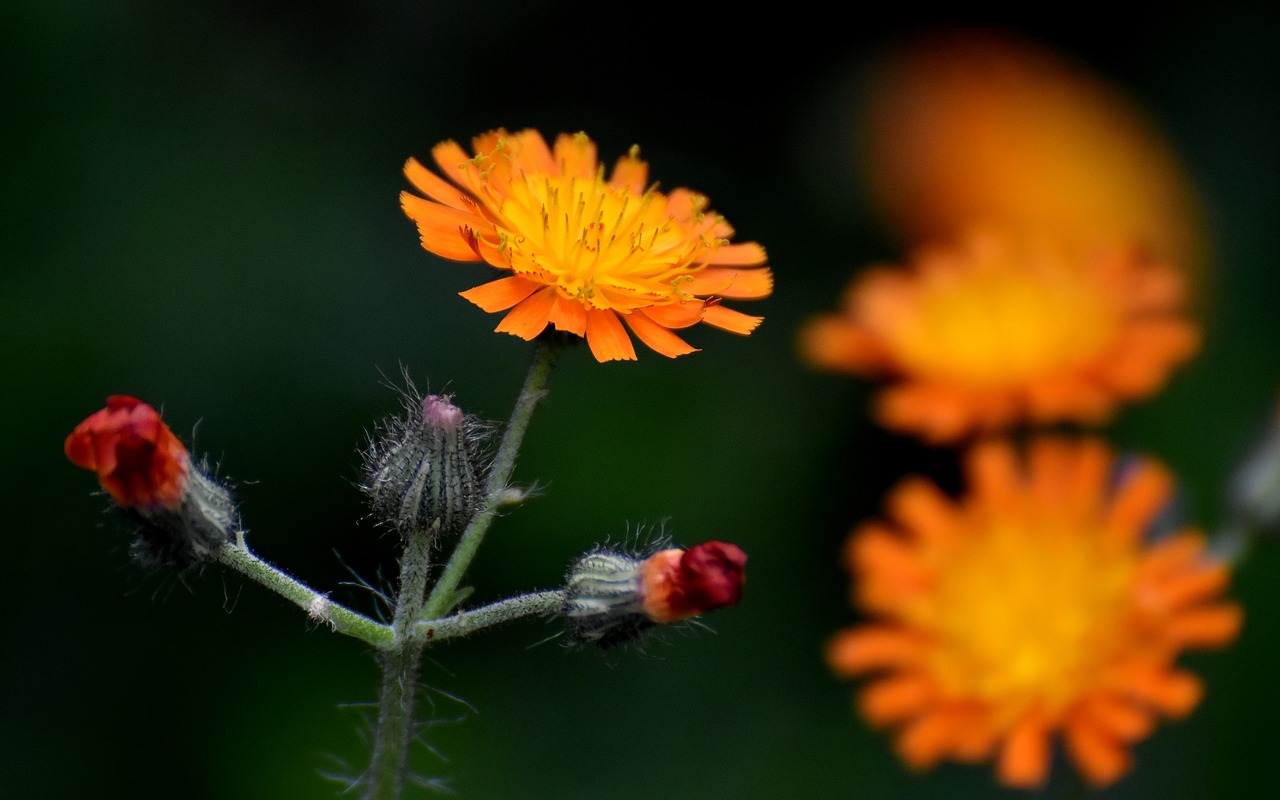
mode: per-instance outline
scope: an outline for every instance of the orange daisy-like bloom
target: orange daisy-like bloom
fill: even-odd
[[[1172,496],[1173,480],[1163,467],[1143,458],[1116,468],[1107,446],[1095,439],[1044,438],[1032,441],[1024,464],[1006,441],[986,441],[970,451],[965,465],[971,493],[953,500],[926,479],[908,478],[887,498],[888,520],[865,523],[850,538],[845,556],[855,581],[854,600],[870,621],[837,634],[828,644],[827,662],[840,677],[871,676],[859,696],[860,711],[873,726],[893,729],[899,754],[912,768],[925,769],[944,759],[974,762],[995,758],[1000,781],[1012,787],[1036,787],[1046,782],[1054,739],[1060,737],[1071,760],[1090,784],[1111,784],[1130,767],[1129,745],[1150,735],[1158,717],[1185,717],[1202,698],[1201,681],[1174,663],[1185,649],[1223,647],[1235,639],[1242,624],[1242,609],[1220,597],[1231,579],[1228,565],[1208,555],[1204,537],[1189,529],[1152,539],[1147,533]]]
[[[1196,280],[1207,264],[1208,246],[1202,202],[1181,158],[1144,108],[1094,70],[1037,41],[1007,31],[964,27],[938,29],[899,41],[874,60],[859,108],[860,166],[871,200],[892,232],[910,243],[950,236],[975,223],[1066,233],[1088,243],[1130,236]]]
[[[840,312],[815,318],[800,330],[801,354],[815,367],[891,380],[877,397],[875,415],[883,425],[942,444],[973,432],[995,430],[1023,421],[1103,422],[1120,401],[1150,396],[1164,384],[1172,370],[1199,350],[1199,327],[1183,313],[1184,284],[1179,274],[1130,247],[1088,252],[1039,240],[973,234],[953,246],[921,248],[908,268],[874,268],[860,275],[850,285]]]
[[[551,148],[534,129],[512,133],[499,129],[474,138],[472,157],[450,140],[433,147],[432,157],[447,182],[412,158],[405,165],[406,178],[427,197],[401,193],[402,208],[418,227],[424,249],[442,257],[460,261],[482,261],[512,274],[460,294],[487,312],[508,311],[496,329],[531,341],[549,326],[585,338],[597,361],[635,360],[635,351],[621,321],[648,347],[670,358],[697,351],[671,331],[701,322],[739,334],[749,334],[762,320],[722,306],[721,299],[759,299],[772,293],[772,277],[763,247],[755,243],[729,244],[733,230],[724,218],[708,209],[707,197],[682,188],[665,194],[649,183],[648,167],[635,148],[618,160],[607,181],[594,144],[585,134],[561,134]]]

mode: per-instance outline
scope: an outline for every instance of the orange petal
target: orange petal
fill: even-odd
[[[1121,742],[1136,742],[1149,736],[1154,726],[1151,710],[1121,696],[1112,694],[1095,694],[1086,698],[1071,713],[1085,718],[1093,725],[1104,731],[1110,736]]]
[[[966,460],[966,472],[971,489],[971,495],[980,500],[985,507],[1003,510],[1021,505],[1018,497],[1023,490],[1021,473],[1013,446],[1007,440],[997,439],[985,441],[974,446]]]
[[[561,174],[567,177],[576,177],[586,179],[594,179],[597,173],[598,165],[597,148],[594,142],[583,134],[562,134],[557,137],[553,149],[553,155]]]
[[[889,371],[893,362],[880,337],[863,326],[836,315],[825,315],[812,318],[801,327],[797,342],[800,355],[814,368],[833,371],[867,375],[873,377]]]
[[[1112,461],[1112,453],[1105,443],[1095,438],[1088,438],[1080,441],[1077,445],[1071,471],[1063,500],[1080,509],[1080,519],[1092,517],[1102,499],[1107,482]]]
[[[889,429],[915,433],[928,442],[934,444],[950,443],[967,433],[976,423],[975,404],[962,393],[936,384],[911,382],[884,388],[875,396],[873,412],[878,422]]]
[[[1127,543],[1135,541],[1143,535],[1150,524],[1171,499],[1174,487],[1173,477],[1165,468],[1150,460],[1142,459],[1135,463],[1116,491],[1106,515],[1104,523],[1108,538],[1117,543]]]
[[[1075,716],[1068,719],[1064,732],[1065,745],[1072,759],[1087,782],[1094,787],[1102,787],[1114,783],[1130,766],[1130,757],[1127,748],[1104,730],[1093,724],[1087,717]]]
[[[432,157],[444,176],[464,187],[474,189],[478,183],[475,179],[477,175],[476,170],[471,158],[457,142],[451,140],[438,143],[432,150]]]
[[[1150,590],[1152,597],[1151,605],[1163,611],[1174,611],[1188,607],[1220,595],[1228,586],[1231,574],[1230,568],[1224,563],[1210,563],[1199,569],[1192,569],[1164,575],[1152,575]]]
[[[722,245],[714,251],[714,256],[706,263],[722,266],[758,266],[764,264],[767,260],[767,254],[764,247],[754,242],[741,243]]]
[[[904,762],[913,769],[922,770],[931,768],[945,755],[954,748],[956,741],[964,736],[965,732],[957,727],[954,715],[947,713],[947,709],[940,709],[924,715],[906,726],[897,739],[897,751]]]
[[[511,276],[492,281],[462,292],[459,294],[485,311],[490,313],[505,310],[517,304],[542,287],[542,284],[517,276]]]
[[[481,260],[462,231],[475,226],[485,224],[476,214],[430,201],[407,192],[402,192],[400,196],[402,209],[417,225],[423,247],[432,253],[451,260],[475,262]]]
[[[691,326],[701,321],[703,317],[704,303],[699,300],[648,307],[644,310],[653,321],[666,328],[677,329]]]
[[[460,210],[467,210],[468,206],[461,198],[465,191],[446,181],[425,167],[414,158],[409,158],[404,167],[404,173],[412,184],[429,198],[450,207]]]
[[[557,294],[549,315],[549,320],[557,330],[561,330],[585,337],[586,329],[586,310],[582,303],[575,300],[569,300]]]
[[[887,501],[888,513],[902,524],[905,530],[925,545],[935,547],[951,540],[955,535],[957,509],[948,497],[930,480],[919,477],[909,477],[900,482],[891,493]]]
[[[1168,716],[1177,718],[1184,717],[1193,710],[1203,696],[1203,684],[1195,675],[1188,672],[1150,664],[1132,664],[1125,671],[1127,687],[1132,694]]]
[[[533,339],[545,330],[549,322],[550,311],[556,297],[556,293],[554,287],[545,287],[519,302],[503,319],[495,329],[496,332],[510,333],[528,341]]]
[[[920,672],[913,672],[872,681],[859,693],[858,710],[873,727],[886,727],[919,715],[936,701],[937,690],[933,680]]]
[[[708,267],[694,275],[692,280],[681,286],[682,290],[692,295],[701,296],[715,295],[720,297],[753,299],[766,297],[771,294],[773,286],[773,275],[767,268],[759,269],[734,269],[714,267]]]
[[[745,335],[751,333],[762,321],[764,317],[747,315],[718,304],[704,306],[703,322],[710,325],[732,332]]]
[[[590,309],[586,310],[586,336],[590,350],[595,358],[601,363],[613,360],[635,360],[636,356],[632,343],[621,323],[614,312],[605,310]]]
[[[615,165],[608,184],[613,189],[626,189],[636,196],[644,194],[648,187],[649,171],[647,163],[633,155],[629,154],[619,158]]]
[[[645,314],[644,309],[638,309],[625,317],[627,324],[636,335],[643,343],[656,352],[672,358],[698,351],[668,329],[655,322]]]
[[[918,635],[903,629],[886,625],[864,625],[842,630],[830,639],[826,648],[826,658],[828,665],[838,676],[847,677],[889,667],[895,667],[918,662],[926,651],[927,643]]]
[[[1047,781],[1050,761],[1050,739],[1048,729],[1038,717],[1032,716],[1018,721],[1010,731],[999,756],[997,770],[1001,782],[1012,788],[1038,788]]]
[[[1240,606],[1233,604],[1222,604],[1213,606],[1184,611],[1176,615],[1168,624],[1167,634],[1170,639],[1184,647],[1195,648],[1216,648],[1223,647],[1233,642],[1239,634],[1243,621],[1243,611]]]
[[[553,174],[556,168],[554,159],[545,139],[540,132],[535,129],[529,128],[518,132],[513,138],[517,144],[513,167],[517,176],[521,172],[528,174]]]

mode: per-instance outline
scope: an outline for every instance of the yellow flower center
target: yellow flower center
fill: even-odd
[[[1004,264],[998,257],[981,261],[964,269],[926,272],[908,302],[894,307],[881,325],[893,351],[909,371],[949,382],[981,387],[1023,385],[1029,380],[1077,368],[1096,359],[1114,338],[1118,323],[1113,298],[1107,297],[1087,271],[1053,263]]]
[[[919,610],[919,623],[938,637],[931,665],[944,689],[953,697],[985,701],[1006,712],[1009,719],[1034,706],[1053,714],[1097,684],[1100,668],[1109,663],[1126,634],[1127,612],[1136,564],[1134,557],[1104,551],[1098,538],[1042,520],[1024,528],[1004,522],[976,532],[970,545],[949,555],[946,570],[939,570],[937,590]]]
[[[667,300],[680,301],[679,286],[700,267],[693,263],[710,245],[706,238],[670,215],[666,196],[652,188],[640,196],[627,189],[609,187],[601,173],[594,178],[538,175],[513,180],[497,210],[497,232],[515,273],[534,276],[556,286],[563,297],[580,301],[592,308],[630,308]],[[695,208],[693,223],[700,221],[702,207]]]

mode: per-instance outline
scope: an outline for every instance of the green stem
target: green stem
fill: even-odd
[[[499,448],[490,469],[485,491],[486,497],[484,505],[465,530],[426,602],[423,615],[427,620],[441,617],[452,603],[455,592],[495,516],[503,493],[507,486],[514,468],[516,458],[534,410],[546,393],[545,387],[559,351],[565,346],[559,340],[537,340],[533,360],[504,432]]]
[[[336,631],[359,639],[381,649],[393,640],[393,629],[329,600],[327,595],[318,592],[253,554],[241,535],[238,542],[225,544],[218,550],[217,560],[296,604],[316,620],[328,624]]]
[[[414,735],[417,683],[425,641],[413,636],[413,625],[421,615],[430,571],[431,535],[420,533],[406,537],[401,559],[400,588],[392,625],[393,641],[380,655],[382,682],[373,755],[369,771],[367,800],[399,800],[408,770],[410,748]]]
[[[416,640],[423,642],[433,642],[451,638],[466,636],[483,629],[529,616],[553,613],[563,605],[565,597],[564,591],[552,590],[523,595],[496,602],[486,606],[457,613],[441,619],[420,620],[414,627],[413,634]]]

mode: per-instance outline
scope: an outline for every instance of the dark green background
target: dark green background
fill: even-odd
[[[739,607],[614,658],[563,648],[551,623],[528,622],[436,649],[425,671],[437,758],[421,750],[416,764],[474,800],[684,798],[969,798],[1002,796],[988,769],[946,766],[924,777],[908,773],[850,711],[852,687],[829,677],[819,658],[824,638],[853,619],[836,554],[848,529],[878,511],[881,492],[904,472],[949,473],[952,457],[885,434],[867,422],[867,384],[802,369],[792,351],[797,325],[826,308],[857,267],[898,254],[865,211],[847,160],[848,80],[875,46],[912,25],[949,21],[925,7],[711,4],[446,2],[127,2],[7,2],[0,11],[5,118],[3,257],[4,576],[0,584],[0,798],[273,799],[333,797],[319,772],[366,758],[357,705],[375,697],[376,667],[360,643],[314,628],[287,603],[216,568],[181,578],[144,572],[128,561],[123,530],[60,450],[63,437],[110,393],[129,392],[163,408],[171,427],[236,483],[252,542],[263,556],[362,609],[369,599],[343,582],[394,574],[393,543],[361,520],[356,451],[373,420],[398,406],[382,379],[401,370],[487,419],[504,419],[524,373],[529,346],[491,331],[497,320],[455,296],[492,273],[430,257],[397,206],[403,160],[494,127],[588,132],[608,162],[637,142],[662,186],[702,190],[746,239],[767,246],[778,283],[771,299],[736,306],[767,319],[748,339],[701,327],[688,336],[703,352],[673,361],[642,351],[639,363],[597,365],[582,348],[562,359],[515,473],[545,492],[495,525],[471,574],[479,601],[558,584],[568,561],[595,543],[662,525],[681,543],[728,538],[750,553],[748,591]],[[1209,527],[1219,518],[1224,478],[1259,432],[1280,388],[1276,21],[1234,9],[1076,3],[1011,17],[971,7],[967,18],[1018,28],[1089,62],[1144,103],[1178,147],[1206,198],[1219,266],[1212,278],[1204,351],[1154,400],[1126,408],[1106,433],[1119,446],[1156,454],[1184,477],[1188,515]],[[1263,549],[1242,568],[1233,591],[1249,614],[1243,636],[1231,650],[1188,658],[1210,687],[1203,706],[1136,748],[1137,766],[1106,798],[1274,797],[1280,674],[1280,551]]]

